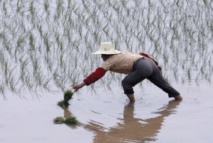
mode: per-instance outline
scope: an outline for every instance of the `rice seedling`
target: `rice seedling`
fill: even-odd
[[[34,2],[31,2],[29,10],[31,15],[31,22],[34,23],[35,21],[35,10],[36,10],[34,6]]]
[[[57,117],[52,121],[56,124],[64,124],[62,123],[69,125],[76,125],[78,122],[79,121],[75,118],[77,117],[67,117],[69,118],[61,117]]]
[[[57,117],[52,121],[56,124],[60,124],[64,123],[64,117]]]
[[[50,5],[49,7],[49,3],[48,0],[46,0],[44,3],[44,7],[45,11],[49,13],[49,10],[48,12]]]
[[[65,91],[64,95],[64,99],[63,100],[58,102],[58,105],[63,108],[65,108],[69,106],[69,100],[72,99],[73,93],[71,90],[66,90],[68,91]]]
[[[207,60],[206,57],[208,53],[212,55],[213,20],[211,16],[212,12],[211,7],[206,6],[212,2],[206,1],[198,4],[198,0],[194,1],[190,0],[186,2],[172,2],[168,5],[162,0],[156,3],[151,1],[143,3],[138,1],[133,2],[125,1],[108,1],[104,2],[96,0],[90,2],[86,1],[78,1],[67,0],[67,2],[59,1],[44,0],[42,4],[36,1],[30,0],[27,3],[19,0],[16,5],[3,0],[2,7],[3,18],[1,24],[0,41],[0,68],[0,79],[4,79],[8,84],[2,84],[2,88],[6,88],[10,87],[16,90],[19,86],[9,81],[15,82],[18,78],[23,90],[25,86],[31,91],[36,86],[47,88],[48,84],[54,82],[53,88],[57,87],[64,90],[66,82],[75,82],[82,78],[80,75],[85,75],[101,62],[90,55],[94,50],[102,41],[107,40],[111,41],[121,50],[136,51],[144,51],[157,57],[166,71],[165,73],[172,78],[181,78],[195,79],[192,77],[206,78],[211,79],[212,63],[212,59]],[[110,85],[110,83],[119,81],[122,77],[118,75],[114,75],[106,81],[102,80],[102,84]],[[191,62],[191,67],[179,68],[180,66],[171,67],[170,65],[174,65],[174,60],[176,65],[182,65],[190,58]],[[19,75],[12,74],[10,64],[16,64],[18,68],[14,69]],[[68,106],[68,102],[62,101],[60,104],[64,105]],[[192,75],[192,67],[197,69]],[[51,78],[42,78],[47,76],[52,74]],[[12,61],[6,65],[7,60]],[[83,70],[79,70],[79,64]],[[210,65],[205,67],[199,65]],[[191,8],[188,7],[190,2]],[[88,62],[81,62],[86,60]]]
[[[49,40],[47,33],[44,38],[44,43],[46,47],[46,49],[47,55],[50,51],[51,46]]]
[[[35,50],[34,39],[33,34],[31,33],[29,38],[29,42],[31,50],[35,51],[33,50]]]
[[[5,15],[7,15],[8,11],[6,7],[7,7],[5,1],[3,4],[3,10]]]
[[[69,117],[65,119],[64,122],[66,124],[77,124],[78,122],[78,120],[74,117]]]

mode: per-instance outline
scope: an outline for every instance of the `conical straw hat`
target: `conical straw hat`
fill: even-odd
[[[101,45],[99,49],[100,50],[98,50],[92,54],[108,54],[106,55],[110,54],[108,55],[113,54],[120,54],[121,52],[117,50],[115,50],[111,42],[105,42],[101,43]]]

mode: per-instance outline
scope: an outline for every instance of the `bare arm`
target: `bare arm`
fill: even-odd
[[[76,91],[77,91],[84,86],[85,86],[85,83],[83,82],[79,84],[76,84],[72,85],[72,88]]]
[[[72,88],[76,91],[83,87],[83,86],[88,85],[89,85],[95,82],[104,76],[106,72],[106,70],[101,67],[97,68],[96,70],[83,80],[83,82],[79,84],[76,84],[72,85]]]

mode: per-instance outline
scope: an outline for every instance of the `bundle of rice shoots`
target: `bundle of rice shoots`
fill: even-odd
[[[74,117],[69,117],[65,119],[64,123],[67,124],[77,124],[78,122],[76,118]]]
[[[57,117],[52,121],[56,124],[60,124],[64,123],[65,120],[64,117]]]
[[[60,124],[64,123],[70,125],[76,125],[78,122],[76,118],[74,117],[70,117],[66,118],[62,117],[57,117],[52,121],[56,124]]]
[[[64,94],[64,102],[68,102],[72,97],[73,96],[73,92],[71,90],[67,90]]]
[[[67,90],[66,92],[65,90],[64,96],[64,100],[58,102],[58,105],[63,108],[64,108],[69,106],[69,100],[72,99],[73,93],[71,90]]]

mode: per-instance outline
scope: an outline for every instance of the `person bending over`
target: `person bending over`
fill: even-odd
[[[145,53],[139,53],[137,54],[129,52],[122,52],[117,50],[116,51],[111,42],[103,42],[100,47],[98,51],[97,51],[92,54],[100,54],[104,62],[102,66],[99,67],[82,81],[81,83],[72,85],[73,89],[76,91],[83,87],[83,86],[87,85],[87,86],[95,82],[104,76],[107,71],[115,72],[118,73],[127,74],[127,76],[121,81],[124,92],[124,94],[126,94],[130,101],[130,103],[134,103],[135,102],[134,93],[133,87],[137,84],[145,79],[149,80],[158,87],[167,93],[170,98],[174,98],[176,100],[182,100],[180,93],[169,84],[162,75],[161,70],[161,68],[155,60]]]

